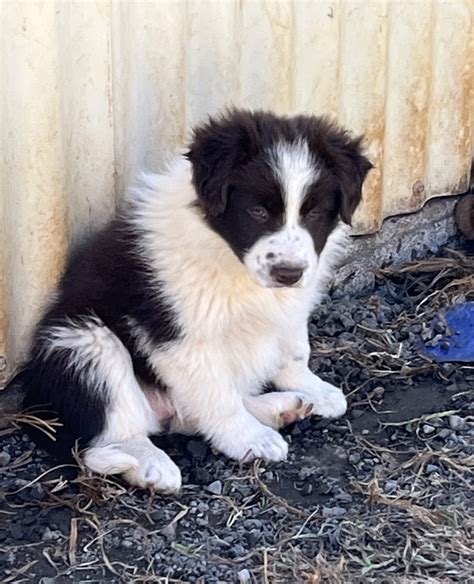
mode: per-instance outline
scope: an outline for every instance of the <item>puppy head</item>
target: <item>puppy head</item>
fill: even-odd
[[[372,166],[361,152],[361,138],[353,138],[344,130],[325,119],[307,116],[279,117],[269,113],[232,110],[220,118],[212,119],[206,124],[196,129],[187,156],[193,167],[193,180],[205,219],[213,230],[223,238],[246,267],[256,282],[265,287],[304,286],[310,281],[328,237],[340,219],[348,225],[360,200],[363,181]]]

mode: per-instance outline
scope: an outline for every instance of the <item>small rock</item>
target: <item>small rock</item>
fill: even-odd
[[[450,429],[446,428],[445,428],[441,430],[440,431],[438,435],[440,438],[445,439],[449,438],[451,436],[452,432]]]
[[[367,429],[362,429],[361,434],[363,435],[367,435],[371,432]]]
[[[196,484],[202,485],[206,485],[211,480],[213,475],[207,470],[209,469],[198,467],[200,468],[195,469],[194,476],[193,478]]]
[[[4,467],[8,465],[9,464],[11,460],[11,456],[6,452],[0,452],[0,467]]]
[[[398,484],[398,482],[393,480],[389,480],[385,482],[384,489],[385,492],[388,493],[392,491],[397,488]]]
[[[23,528],[18,524],[14,523],[10,525],[10,534],[13,539],[18,540],[22,539],[24,537]]]
[[[62,533],[58,530],[50,530],[47,526],[42,536],[42,541],[54,541],[59,539],[62,537]]]
[[[385,388],[381,386],[377,386],[373,391],[373,395],[377,397],[381,397],[385,392]]]
[[[339,507],[335,506],[337,507],[323,507],[322,511],[322,515],[326,517],[333,516],[340,516],[344,515],[348,512],[345,508]]]
[[[313,490],[313,486],[310,482],[306,482],[303,486],[300,491],[303,496],[307,496],[311,494]]]
[[[166,539],[170,540],[174,540],[176,535],[176,526],[174,523],[170,523],[161,530],[161,532]]]
[[[241,569],[237,574],[239,580],[239,584],[248,584],[252,582],[253,580],[252,576],[249,570],[247,569]]]
[[[121,546],[126,549],[128,549],[132,548],[134,544],[133,543],[132,541],[128,539],[124,539],[121,543]]]
[[[466,420],[463,418],[457,415],[452,415],[450,416],[449,417],[449,424],[451,429],[456,431],[460,430],[464,430],[466,427]]]
[[[246,555],[247,551],[240,543],[234,545],[232,550],[235,555],[235,557],[240,557]]]
[[[349,455],[348,459],[351,464],[357,464],[360,462],[361,458],[361,457],[360,453],[356,452]]]
[[[422,427],[423,432],[428,435],[433,434],[431,433],[435,432],[435,427],[429,424],[424,424]]]
[[[446,328],[445,324],[441,321],[437,321],[439,322],[436,322],[433,328],[434,333],[436,334],[440,334],[445,332]]]
[[[213,494],[217,495],[221,495],[222,493],[222,482],[219,480],[217,480],[208,485],[206,490]]]
[[[298,477],[300,480],[304,480],[311,476],[313,473],[313,469],[309,467],[302,467],[299,472]]]
[[[426,467],[426,473],[429,474],[437,472],[439,472],[439,467],[435,465],[431,464],[428,464]]]
[[[209,505],[206,503],[202,501],[200,501],[197,505],[197,509],[199,513],[205,513],[209,511]]]
[[[456,369],[456,367],[451,363],[443,363],[441,367],[442,367],[443,371],[448,377],[454,373]]]
[[[348,493],[344,491],[339,492],[341,493],[336,494],[334,498],[339,501],[346,503],[351,503],[353,500],[353,496]]]
[[[258,544],[261,539],[262,533],[261,535],[261,531],[257,529],[252,529],[247,535],[247,539],[249,546],[253,547]]]
[[[351,416],[355,419],[359,418],[360,417],[365,414],[364,410],[358,409],[354,409],[352,410],[351,411]]]
[[[244,520],[243,524],[246,529],[262,529],[263,525],[262,521],[257,519],[246,519],[248,520]]]

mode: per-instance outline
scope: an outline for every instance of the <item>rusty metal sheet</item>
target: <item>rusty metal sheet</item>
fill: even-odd
[[[51,293],[63,266],[67,246],[113,216],[117,202],[138,169],[159,170],[172,153],[184,146],[191,126],[228,105],[272,109],[278,112],[328,114],[367,138],[367,149],[376,166],[365,186],[364,201],[356,216],[355,233],[371,233],[378,230],[387,216],[416,211],[430,198],[461,192],[467,188],[473,151],[474,7],[472,0],[418,0],[410,2],[382,0],[166,0],[156,2],[72,1],[55,2],[0,2],[2,21],[3,156],[0,201],[0,355],[7,355],[10,363],[17,362],[25,348],[31,324]]]

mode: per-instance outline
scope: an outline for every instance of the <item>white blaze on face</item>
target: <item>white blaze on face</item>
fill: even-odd
[[[300,224],[300,212],[309,186],[315,183],[319,179],[320,171],[317,163],[313,158],[305,141],[291,142],[280,142],[269,152],[270,166],[280,184],[285,206],[283,227],[278,231],[263,237],[255,243],[246,255],[244,262],[253,277],[261,286],[277,286],[270,274],[272,267],[279,264],[305,268],[303,276],[297,285],[302,287],[308,284],[317,264],[317,258],[312,237]]]

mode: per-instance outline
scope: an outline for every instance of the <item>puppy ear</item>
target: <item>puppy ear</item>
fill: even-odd
[[[373,168],[372,164],[362,152],[362,137],[357,138],[353,138],[345,131],[340,131],[330,136],[329,140],[333,169],[332,169],[338,181],[340,190],[340,215],[343,222],[350,225],[354,213],[362,198],[362,186],[369,170]]]
[[[227,198],[232,182],[232,176],[237,169],[251,159],[258,151],[259,136],[256,121],[250,112],[231,110],[219,118],[211,119],[204,125],[194,130],[192,140],[186,156],[192,164],[193,170],[193,182],[206,214],[216,216],[224,212],[227,202]]]

